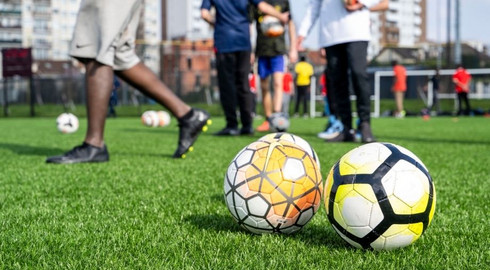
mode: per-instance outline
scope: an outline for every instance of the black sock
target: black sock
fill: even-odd
[[[191,108],[189,112],[184,115],[180,118],[178,119],[179,123],[180,121],[184,121],[190,119],[192,117],[194,110]]]

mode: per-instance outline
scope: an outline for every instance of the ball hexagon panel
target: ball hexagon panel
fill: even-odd
[[[390,156],[391,152],[388,148],[379,143],[370,143],[354,149],[352,150],[342,157],[339,163],[340,165],[340,175],[363,174],[371,174]]]
[[[250,198],[246,201],[247,205],[247,208],[250,215],[265,218],[271,207],[271,205],[262,197],[258,194]]]
[[[296,181],[305,176],[305,169],[302,160],[295,158],[287,158],[286,161],[283,166],[282,170],[283,178],[286,180]]]
[[[382,179],[381,181],[392,206],[393,210],[396,214],[410,214],[421,213],[426,211],[429,198],[429,193],[430,183],[428,178],[414,165],[404,160],[400,160],[393,167]]]
[[[351,190],[351,185],[344,185],[339,187],[342,199],[340,200],[335,200],[336,205],[338,205],[338,211],[334,212],[334,219],[343,221],[347,230],[347,231],[360,238],[362,238],[370,232],[382,221],[384,216],[372,189],[369,184],[355,184]],[[350,191],[345,192],[342,187]],[[345,193],[344,197],[341,193]]]
[[[392,225],[377,239],[372,243],[371,242],[371,247],[378,250],[382,249],[387,250],[408,246],[419,238],[423,231],[423,226],[421,222],[416,224],[396,224]]]
[[[247,150],[242,151],[235,159],[236,166],[239,168],[244,166],[250,164],[255,151],[250,149],[245,149]]]
[[[301,212],[299,218],[298,216],[297,224],[301,226],[302,226],[306,225],[309,221],[313,217],[315,213],[315,209],[314,208],[310,208]]]

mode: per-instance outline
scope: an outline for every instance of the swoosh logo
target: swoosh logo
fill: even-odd
[[[278,146],[284,147],[283,146],[280,142],[274,141],[269,145],[268,150],[266,157],[266,161],[263,170],[265,171],[268,165],[269,161],[270,158],[274,149]]]
[[[76,48],[80,48],[89,46],[92,44],[76,44]]]

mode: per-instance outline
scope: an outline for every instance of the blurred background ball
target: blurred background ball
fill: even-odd
[[[320,203],[322,188],[321,174],[313,158],[300,147],[287,141],[256,141],[245,147],[237,154],[228,167],[224,181],[224,195],[227,206],[234,219],[245,229],[255,234],[268,233],[292,233],[299,230],[308,223],[317,211]]]
[[[57,117],[56,122],[57,128],[60,132],[65,133],[72,133],[77,131],[79,127],[79,121],[78,119],[74,114],[70,113],[63,113]]]
[[[157,126],[164,127],[169,125],[171,121],[171,117],[169,113],[166,111],[160,110],[162,111],[158,111],[157,113],[159,121],[159,125]]]
[[[157,112],[153,110],[149,110],[151,111],[146,111],[142,114],[141,119],[142,123],[146,126],[151,127],[158,127],[160,123],[160,120]]]
[[[386,250],[403,247],[411,244],[417,240],[428,227],[434,215],[436,200],[436,196],[434,184],[428,170],[418,157],[408,150],[400,146],[388,143],[369,143],[352,150],[343,156],[331,169],[325,184],[325,204],[329,221],[338,234],[347,242],[353,246],[367,249]]]
[[[276,37],[282,35],[284,32],[284,27],[280,21],[276,18],[272,16],[266,15],[266,17],[265,15],[260,23],[260,27],[262,31],[263,34],[268,37]]]
[[[317,154],[311,145],[305,140],[299,136],[295,135],[291,133],[281,132],[277,132],[279,133],[271,133],[264,136],[258,139],[258,141],[270,141],[268,142],[284,140],[293,143],[299,146],[304,150],[311,156],[312,156],[315,161],[317,164],[319,170],[321,170],[321,168],[319,158]]]
[[[274,132],[283,132],[287,131],[290,125],[289,117],[284,113],[275,113],[270,116],[270,130]]]

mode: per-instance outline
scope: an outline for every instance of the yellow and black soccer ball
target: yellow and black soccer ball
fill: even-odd
[[[409,245],[417,240],[428,227],[434,215],[436,200],[436,195],[433,181],[426,167],[418,157],[408,150],[400,146],[388,143],[369,143],[352,150],[346,154],[333,166],[328,175],[325,185],[324,194],[326,210],[329,220],[335,230],[345,241],[354,246],[360,248],[381,250],[398,248]]]

